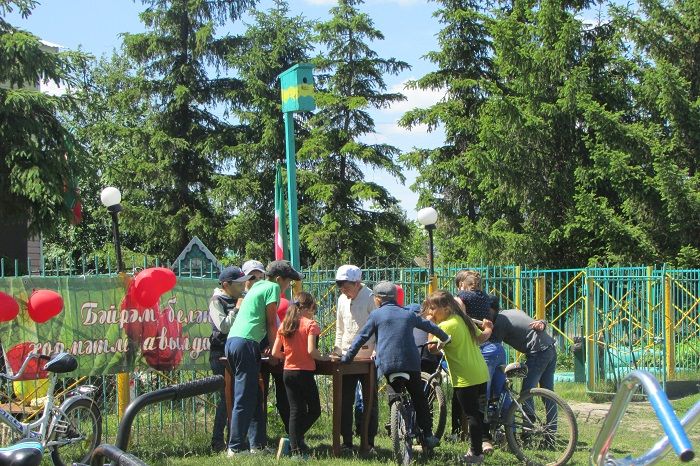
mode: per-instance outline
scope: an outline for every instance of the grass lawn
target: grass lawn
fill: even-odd
[[[260,465],[271,464],[299,464],[296,460],[287,459],[277,462],[273,456],[251,455],[239,457],[235,461],[224,456],[208,454],[209,437],[203,433],[186,439],[165,438],[142,440],[130,450],[152,465],[193,466],[219,466],[224,464]],[[368,459],[352,456],[335,459],[331,454],[331,419],[325,408],[322,416],[307,436],[307,441],[316,451],[314,459],[307,461],[311,464],[356,465],[384,465],[393,463],[390,441],[381,428],[388,417],[386,397],[380,395],[380,434],[376,440],[379,455]],[[647,451],[661,436],[661,428],[647,402],[636,402],[631,404],[613,442],[612,452],[615,457],[620,458],[629,455],[637,456]],[[579,431],[579,441],[577,450],[569,465],[588,465],[588,454],[609,407],[609,403],[592,403],[581,384],[557,384],[556,391],[570,403],[577,416]],[[418,460],[419,464],[440,465],[456,464],[459,458],[468,448],[465,443],[449,443],[443,441],[431,458]],[[486,459],[486,464],[493,465],[519,464],[516,458],[505,451],[504,445]],[[700,395],[694,395],[672,402],[679,418],[696,402],[700,400]],[[268,428],[271,444],[275,444],[283,430],[277,414],[271,414]],[[696,427],[690,434],[694,445],[700,445],[700,428]],[[679,464],[670,453],[660,464],[669,465]]]

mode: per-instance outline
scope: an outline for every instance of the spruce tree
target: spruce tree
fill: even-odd
[[[441,126],[445,133],[445,140],[442,146],[432,149],[417,149],[404,155],[402,160],[419,172],[414,188],[419,194],[421,204],[432,205],[440,212],[440,227],[436,232],[436,240],[443,259],[450,260],[465,258],[471,250],[473,224],[479,217],[482,192],[474,168],[467,159],[466,151],[479,141],[477,119],[480,109],[488,96],[484,87],[488,84],[492,71],[492,50],[487,28],[487,16],[480,2],[469,0],[442,0],[439,7],[434,14],[443,26],[438,35],[439,49],[428,53],[425,57],[437,68],[419,79],[409,82],[408,86],[415,89],[444,91],[446,97],[427,108],[410,110],[401,118],[400,124],[410,129],[425,124],[430,132]]]
[[[79,180],[93,163],[59,116],[61,112],[75,111],[75,99],[69,94],[57,96],[43,93],[36,88],[38,84],[52,82],[64,88],[74,86],[87,58],[85,54],[74,52],[52,52],[32,33],[16,28],[5,20],[6,14],[17,9],[23,17],[27,17],[35,5],[34,1],[16,1],[0,0],[0,142],[0,217],[5,224],[27,224],[31,233],[50,234],[58,228],[75,220],[72,209],[77,194],[75,190]]]
[[[228,63],[236,70],[242,86],[229,94],[230,115],[246,129],[233,152],[235,156],[227,166],[228,171],[218,176],[215,193],[218,205],[237,213],[230,218],[224,229],[228,247],[239,254],[243,260],[248,258],[267,259],[273,257],[274,195],[275,166],[277,160],[284,160],[285,152],[284,126],[282,119],[279,74],[295,64],[308,61],[312,46],[311,38],[313,23],[300,16],[289,17],[288,3],[278,0],[268,12],[256,11],[252,14],[253,23],[248,25],[239,45],[231,49],[227,56]],[[298,147],[303,141],[304,127],[299,125],[296,136]]]
[[[308,138],[299,151],[299,185],[303,201],[300,205],[300,236],[302,242],[317,263],[331,264],[349,260],[358,262],[369,256],[394,256],[401,253],[402,243],[410,234],[405,217],[398,207],[398,201],[383,187],[364,178],[368,170],[381,170],[401,181],[403,177],[396,160],[400,150],[388,144],[367,144],[362,138],[376,129],[368,110],[385,108],[405,98],[401,93],[388,93],[384,75],[395,75],[409,68],[408,64],[394,58],[380,58],[370,47],[370,42],[383,39],[382,33],[375,28],[370,17],[359,10],[360,0],[340,0],[337,6],[330,10],[331,18],[317,26],[317,39],[322,48],[321,53],[314,61],[317,89],[316,98],[318,111],[310,121]]]
[[[218,117],[214,107],[227,99],[230,92],[241,87],[241,81],[226,74],[226,53],[239,42],[236,36],[217,37],[216,29],[240,18],[246,8],[255,4],[249,0],[145,0],[146,9],[139,15],[147,30],[143,34],[124,33],[123,53],[125,62],[106,71],[122,74],[101,77],[104,93],[99,97],[110,102],[100,120],[85,122],[93,132],[92,140],[109,162],[102,176],[102,184],[112,184],[121,189],[124,209],[121,215],[125,246],[143,253],[157,255],[165,260],[173,260],[193,236],[198,236],[217,255],[222,254],[227,242],[224,229],[226,220],[233,212],[222,211],[213,201],[217,174],[225,169],[242,129]]]

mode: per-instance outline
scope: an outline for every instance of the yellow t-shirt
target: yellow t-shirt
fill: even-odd
[[[450,343],[445,346],[444,350],[453,387],[458,388],[478,385],[489,381],[488,369],[479,347],[462,318],[454,314],[437,325],[451,337]],[[482,333],[477,327],[477,335]]]

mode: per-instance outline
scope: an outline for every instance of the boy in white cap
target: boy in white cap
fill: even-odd
[[[362,270],[354,265],[342,265],[336,272],[336,284],[341,294],[338,299],[337,306],[336,334],[334,350],[339,356],[347,352],[359,331],[366,323],[370,314],[376,307],[372,291],[361,282]],[[352,449],[353,425],[353,407],[356,388],[361,379],[361,375],[344,375],[342,382],[341,431],[344,449]],[[368,437],[370,447],[374,449],[374,439],[377,433],[378,425],[378,403],[372,404]],[[374,336],[366,342],[361,354],[368,358],[373,352],[375,347]],[[357,413],[356,425],[361,425],[364,413]],[[374,397],[375,401],[377,397],[376,391]]]

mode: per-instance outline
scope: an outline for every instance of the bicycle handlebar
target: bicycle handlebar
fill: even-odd
[[[608,451],[628,405],[637,387],[641,384],[648,396],[653,409],[667,436],[668,441],[681,461],[686,462],[691,461],[695,455],[690,441],[681,423],[675,414],[671,405],[655,377],[646,371],[634,370],[624,378],[618,391],[614,398],[607,416],[592,448],[589,464],[599,466],[607,465],[638,464],[649,464],[637,462],[640,459],[627,458],[619,462],[608,457]],[[650,451],[660,455],[661,451],[656,451],[658,443]]]
[[[6,373],[0,373],[0,377],[10,381],[14,381],[18,379],[22,376],[31,360],[36,359],[50,360],[53,357],[36,353],[29,353],[23,362],[19,370],[15,375],[11,376]]]
[[[650,465],[654,464],[661,460],[670,449],[671,448],[669,438],[668,436],[665,436],[660,440],[644,455],[638,458],[639,464]],[[700,400],[686,412],[686,413],[680,422],[686,432],[692,429],[700,418]]]

